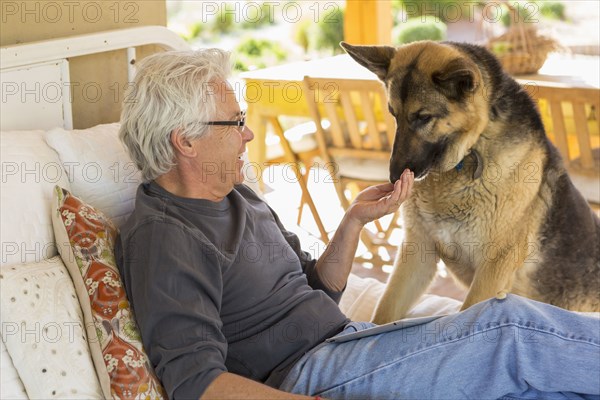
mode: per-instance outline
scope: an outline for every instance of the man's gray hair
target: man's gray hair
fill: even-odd
[[[132,160],[141,171],[144,181],[150,181],[167,172],[174,166],[174,152],[170,140],[171,132],[178,130],[186,137],[193,139],[198,138],[205,134],[209,127],[201,123],[210,120],[215,116],[217,108],[216,99],[217,84],[228,77],[231,69],[229,53],[219,49],[206,49],[197,51],[169,51],[154,54],[145,58],[139,63],[134,81],[125,95],[123,103],[119,136],[126,147]]]

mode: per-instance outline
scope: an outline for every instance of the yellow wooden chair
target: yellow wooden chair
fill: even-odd
[[[319,231],[321,239],[326,245],[329,241],[328,233],[324,225],[308,188],[308,181],[311,168],[315,163],[320,155],[317,143],[315,137],[315,124],[311,122],[298,125],[285,131],[277,118],[272,117],[267,119],[272,128],[276,139],[278,139],[276,143],[267,143],[266,165],[286,164],[290,166],[301,188],[302,194],[298,213],[297,224],[299,225],[301,221],[304,205],[308,206]]]
[[[388,111],[385,91],[381,83],[373,80],[347,80],[305,77],[303,81],[305,95],[311,116],[316,125],[316,137],[322,157],[332,177],[340,201],[344,209],[348,208],[353,197],[359,190],[371,185],[389,182],[389,160],[395,134],[395,121]],[[365,259],[377,266],[385,262],[379,256],[379,248],[385,248],[391,253],[388,241],[391,228],[385,229],[376,221],[377,232],[373,235],[364,229],[361,239],[373,257]],[[397,215],[394,215],[392,225],[397,219]]]
[[[537,100],[547,133],[562,155],[565,165],[574,184],[587,200],[594,205],[600,205],[600,140],[599,131],[600,89],[594,88],[573,88],[565,87],[559,84],[548,83],[541,84],[537,82],[527,87],[528,92]]]

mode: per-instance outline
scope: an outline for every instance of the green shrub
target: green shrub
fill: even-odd
[[[317,24],[312,25],[309,34],[309,40],[317,50],[326,49],[331,49],[334,54],[342,53],[343,51],[339,45],[339,42],[343,40],[344,32],[344,9],[338,6],[329,9],[321,15]]]
[[[398,44],[403,44],[423,40],[431,40],[438,41],[445,40],[447,31],[446,24],[439,20],[433,16],[422,16],[424,17],[410,18],[405,22],[399,24],[394,35]]]
[[[528,23],[536,19],[535,10],[536,9],[532,8],[536,6],[532,3],[528,3],[527,8],[520,4],[516,2],[512,2],[513,7],[516,9],[517,15],[516,17],[518,22],[523,22]],[[502,9],[501,22],[506,27],[510,26],[515,20],[515,13],[507,7],[503,5]]]
[[[197,22],[192,24],[189,28],[188,35],[186,35],[185,39],[189,41],[190,40],[200,37],[202,33],[206,31],[206,27],[205,23],[201,22]]]
[[[248,6],[246,9],[247,15],[243,15],[242,18],[245,20],[241,23],[243,28],[253,28],[260,27],[266,25],[273,25],[275,22],[275,15],[272,15],[272,5],[262,2],[260,5],[259,9],[253,6],[252,7]]]
[[[264,39],[258,39],[249,37],[242,40],[233,53],[235,55],[234,62],[234,69],[242,71],[246,71],[253,68],[262,68],[280,63],[287,58],[287,54],[280,44],[276,42]]]
[[[566,18],[565,11],[565,7],[564,3],[555,1],[539,1],[538,3],[540,7],[540,11],[543,16],[547,18],[554,19],[565,20]]]
[[[565,20],[565,6],[562,2],[552,1],[539,1],[535,2],[510,2],[516,8],[519,22],[532,23],[538,22],[541,16],[547,18]],[[514,20],[514,13],[504,6],[503,5],[501,21],[505,27],[509,27]]]
[[[303,19],[294,25],[293,32],[293,39],[295,43],[302,47],[305,53],[307,53],[310,45],[310,40],[309,31],[312,24],[312,19]]]
[[[235,14],[228,10],[224,7],[221,7],[213,22],[212,28],[214,32],[223,34],[231,32],[235,27]]]

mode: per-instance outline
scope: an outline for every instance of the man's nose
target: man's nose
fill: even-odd
[[[243,139],[247,142],[249,142],[253,140],[254,138],[254,134],[252,130],[251,130],[249,126],[245,125],[243,131]]]

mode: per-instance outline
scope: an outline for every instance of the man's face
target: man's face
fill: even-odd
[[[216,197],[224,197],[232,190],[234,185],[240,184],[245,180],[242,172],[243,162],[241,158],[246,149],[246,144],[254,138],[253,132],[247,127],[227,126],[212,125],[205,135],[193,142],[198,154],[195,164],[201,185]],[[214,84],[217,88],[214,94],[216,102],[216,115],[210,120],[215,121],[239,121],[242,117],[240,107],[236,99],[234,91],[226,81],[219,81]]]

